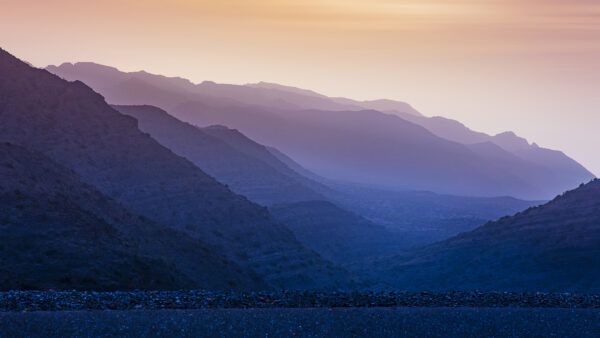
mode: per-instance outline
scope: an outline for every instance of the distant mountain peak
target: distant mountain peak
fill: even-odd
[[[511,151],[515,151],[527,149],[531,148],[531,146],[525,138],[517,136],[514,132],[510,131],[506,131],[493,136],[494,141],[501,146],[507,150]]]
[[[212,125],[205,127],[201,128],[203,129],[216,130],[230,130],[230,128],[224,125],[216,124],[217,125]]]

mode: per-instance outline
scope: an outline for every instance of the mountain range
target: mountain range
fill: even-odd
[[[348,240],[340,229],[345,220],[357,240],[379,237],[381,239],[353,243],[355,250],[374,250],[373,242],[387,243],[393,237],[398,245],[382,245],[378,252],[393,248],[412,246],[446,238],[464,231],[471,230],[486,222],[540,203],[519,200],[512,198],[465,198],[420,192],[383,191],[333,182],[312,173],[275,148],[268,148],[253,141],[237,130],[218,125],[200,128],[178,120],[159,108],[151,106],[113,106],[122,113],[136,118],[140,129],[177,154],[187,158],[200,168],[231,188],[234,192],[247,196],[250,200],[266,206],[280,204],[278,211],[284,206],[288,214],[303,215],[297,219],[286,218],[280,221],[298,236],[300,228],[320,227],[330,235],[323,236],[322,241],[340,243]],[[353,210],[372,221],[354,222],[340,206]],[[335,223],[330,222],[324,210],[343,217]],[[373,232],[372,222],[386,226],[388,231]],[[300,242],[311,249],[313,241],[304,236],[299,236]],[[307,204],[317,206],[313,209],[305,208]],[[315,249],[320,255],[326,252]],[[393,234],[389,230],[402,235]]]
[[[185,79],[164,77],[143,72],[125,73],[113,68],[91,63],[66,63],[60,66],[48,66],[48,70],[66,79],[83,81],[102,94],[113,104],[150,104],[161,108],[180,120],[199,126],[222,125],[238,130],[260,144],[275,147],[318,175],[339,180],[405,190],[426,190],[447,194],[490,197],[507,195],[527,199],[547,199],[593,177],[591,173],[564,154],[535,146],[511,133],[506,133],[492,137],[473,132],[465,127],[456,132],[457,121],[448,120],[435,128],[437,118],[425,118],[406,103],[386,100],[364,102],[338,98],[330,98],[310,91],[272,84],[224,85],[206,81],[197,85]]]
[[[303,184],[307,179],[294,172],[272,155],[267,148],[251,140],[236,130],[230,129],[224,126],[212,126],[200,128],[178,120],[159,108],[148,106],[114,106],[119,112],[137,119],[140,130],[146,132],[163,145],[179,155],[188,159],[205,172],[225,184],[235,192],[245,196],[258,203],[266,205],[279,202],[292,202],[324,199],[324,197],[314,191],[308,186]]]
[[[37,69],[0,50],[0,289],[81,289],[92,290],[163,289],[307,289],[370,288],[416,290],[483,290],[597,292],[600,268],[600,182],[582,166],[559,151],[542,148],[510,132],[492,136],[471,130],[456,120],[424,116],[407,103],[390,100],[360,101],[323,95],[309,90],[263,82],[243,86],[192,81],[140,72],[128,73],[93,63],[66,64]]]
[[[490,290],[519,291],[534,290],[551,292],[598,292],[600,276],[600,180],[596,179],[561,195],[544,205],[527,209],[512,216],[504,217],[495,222],[490,222],[474,230],[407,253],[388,257],[371,266],[377,275],[389,283],[387,287],[416,290]]]
[[[44,70],[33,68],[2,50],[0,54],[0,141],[12,143],[42,154],[78,174],[85,183],[95,186],[99,191],[114,199],[132,212],[184,233],[195,239],[209,243],[214,253],[258,274],[272,287],[313,288],[346,286],[350,277],[314,252],[304,248],[296,239],[291,231],[277,222],[266,209],[232,192],[183,157],[178,156],[139,130],[135,119],[121,114],[109,106],[103,98],[80,81],[68,82]]]
[[[267,285],[259,276],[212,252],[212,248],[203,242],[130,212],[114,200],[83,181],[75,172],[60,165],[46,156],[9,143],[0,143],[0,233],[0,290],[25,289],[73,289],[116,290],[133,289],[141,287],[156,289],[191,288],[224,289],[250,289],[263,288]]]

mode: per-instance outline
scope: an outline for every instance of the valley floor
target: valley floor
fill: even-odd
[[[595,337],[600,336],[600,309],[529,308],[449,308],[396,307],[392,308],[324,308],[232,309],[96,311],[0,312],[0,336],[20,337],[25,336],[129,336],[133,337],[148,336],[271,336],[275,337],[290,336],[362,336],[380,337],[391,336],[426,336],[430,337],[469,336],[521,336],[525,337],[550,336]]]

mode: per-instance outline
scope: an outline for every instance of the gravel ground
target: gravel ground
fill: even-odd
[[[418,308],[397,307],[393,308],[346,308],[328,309],[324,308],[282,309],[232,309],[88,311],[36,312],[0,312],[0,336],[20,337],[33,336],[54,337],[85,336],[212,336],[259,337],[314,336],[361,336],[384,337],[388,336],[467,337],[472,336],[519,337],[600,337],[600,309],[528,308]]]
[[[18,291],[0,292],[0,311],[56,311],[79,310],[133,310],[183,309],[232,308],[310,308],[371,307],[501,307],[540,308],[600,308],[600,295],[590,295],[530,293],[470,292],[429,293],[385,292],[376,293],[342,292],[258,292],[248,293],[191,291],[142,291],[120,292],[88,292],[70,291],[66,292],[38,291]]]

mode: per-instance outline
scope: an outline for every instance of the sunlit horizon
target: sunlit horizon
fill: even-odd
[[[168,3],[157,1],[121,1],[83,2],[62,0],[50,3],[39,3],[34,1],[6,2],[0,15],[0,46],[38,67],[69,62],[90,61],[129,71],[145,70],[151,73],[187,78],[197,83],[207,80],[223,83],[245,84],[266,81],[308,89],[330,96],[342,96],[360,100],[388,98],[407,102],[427,116],[442,116],[459,120],[471,129],[491,134],[512,131],[542,146],[563,151],[596,173],[600,173],[600,159],[594,155],[600,139],[595,126],[600,125],[600,99],[597,94],[600,82],[600,6],[593,1],[474,1],[464,0],[442,1],[341,1],[337,0],[319,1],[222,1],[218,3],[181,0]]]

